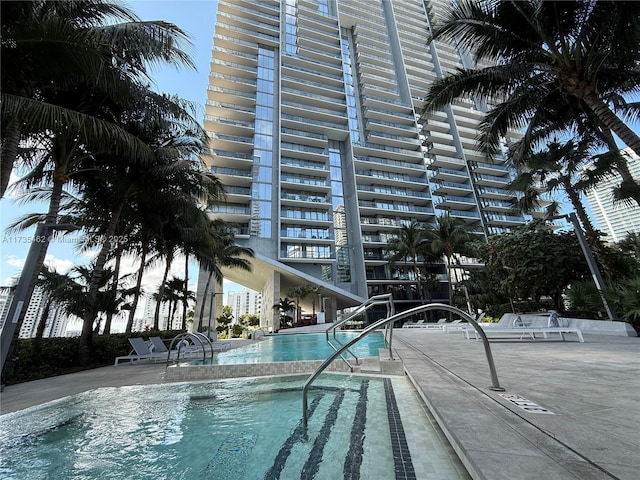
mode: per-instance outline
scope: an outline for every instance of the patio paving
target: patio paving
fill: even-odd
[[[497,392],[489,389],[491,381],[482,342],[464,339],[458,332],[446,334],[440,330],[396,329],[394,333],[394,347],[407,372],[473,478],[493,480],[577,479],[581,480],[602,479],[636,480],[640,464],[640,338],[596,335],[585,335],[585,342],[549,340],[491,340],[491,347],[500,384],[507,391]],[[0,395],[0,413],[4,414],[91,389],[107,386],[165,383],[165,364],[140,363],[135,365],[111,366],[7,387]],[[528,400],[531,404],[515,403],[500,394]]]
[[[508,479],[613,479],[636,480],[640,465],[640,337],[585,335],[585,342],[550,340],[497,340],[490,343],[499,381],[505,392],[491,391],[491,378],[482,342],[464,339],[460,333],[415,329],[395,329],[394,346],[408,373],[474,479]],[[517,404],[499,394],[515,397]]]

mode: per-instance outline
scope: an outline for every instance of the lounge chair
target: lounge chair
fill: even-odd
[[[152,347],[152,353],[162,353],[166,355],[169,354],[170,351],[166,346],[163,340],[159,337],[150,337],[149,339],[151,343]],[[174,359],[178,357],[178,350],[174,349],[175,350],[171,350],[171,354],[170,358]],[[179,353],[184,353],[183,351]]]
[[[584,342],[584,340],[581,329],[577,327],[571,327],[567,325],[565,320],[559,317],[556,311],[550,310],[550,315],[547,322],[547,327],[542,329],[543,334],[547,339],[547,334],[552,333],[558,333],[563,341],[565,340],[564,335],[566,333],[574,333],[577,335],[579,342]]]
[[[433,329],[442,329],[443,327],[446,323],[446,318],[441,318],[435,323],[426,323],[422,325],[422,328]]]
[[[468,327],[468,323],[466,322],[462,323],[462,319],[457,319],[445,324],[441,327],[444,333],[448,333],[452,331],[456,331],[463,330]]]
[[[522,320],[520,316],[514,318],[509,326],[499,324],[495,326],[491,326],[483,328],[485,335],[502,334],[516,334],[520,335],[520,339],[527,337],[536,340],[536,334],[542,334],[546,340],[550,333],[558,333],[563,341],[567,340],[563,337],[565,333],[574,333],[577,335],[579,342],[584,342],[584,338],[580,329],[576,327],[561,326],[556,312],[552,312],[548,320],[546,327],[533,325],[529,322]],[[480,339],[478,334],[475,330],[467,328],[463,332],[466,338],[470,340],[472,332],[476,340]]]
[[[404,324],[402,328],[421,328],[425,321],[423,320],[419,320],[416,322],[408,322]]]
[[[133,348],[129,355],[116,357],[115,359],[114,366],[118,366],[121,361],[129,360],[130,365],[140,360],[148,360],[167,359],[168,355],[167,351],[163,352],[152,352],[147,343],[140,337],[128,338],[128,340]]]

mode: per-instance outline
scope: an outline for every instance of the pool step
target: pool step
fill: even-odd
[[[354,373],[380,374],[385,375],[403,375],[405,374],[402,362],[394,356],[393,360],[389,359],[389,353],[388,349],[379,349],[379,356],[375,357],[365,358],[360,360],[360,365],[354,367]]]
[[[304,431],[301,421],[282,445],[272,465],[263,477],[266,480],[276,480],[292,478],[303,480],[310,480],[322,478],[343,478],[356,479],[360,478],[360,469],[364,450],[363,445],[369,381],[364,379],[359,389],[347,388],[321,388],[312,392],[313,396],[309,409],[309,418],[308,439],[304,440]],[[333,452],[327,453],[325,447],[333,442]],[[336,447],[335,443],[338,437],[341,444]],[[301,466],[300,458],[304,459]],[[342,452],[336,455],[335,451]]]

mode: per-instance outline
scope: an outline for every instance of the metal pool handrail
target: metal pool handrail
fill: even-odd
[[[469,322],[473,327],[481,338],[483,343],[485,352],[489,366],[492,385],[488,389],[498,391],[506,391],[500,386],[488,340],[485,333],[475,320],[467,313],[455,307],[444,304],[433,303],[419,306],[378,321],[361,331],[359,335],[345,344],[322,363],[316,370],[307,380],[304,385],[302,390],[303,416],[303,426],[305,439],[307,438],[308,422],[308,390],[313,382],[328,366],[339,355],[361,339],[378,328],[390,324],[396,321],[415,314],[432,310],[445,310],[456,314]]]
[[[392,316],[394,312],[394,307],[392,294],[391,293],[385,294],[373,296],[359,306],[345,318],[337,323],[331,325],[325,330],[326,342],[336,353],[338,350],[331,342],[329,336],[329,332],[333,330],[333,340],[342,347],[344,345],[336,338],[336,330],[340,328],[350,320],[375,305],[386,304],[387,306],[387,317]],[[353,371],[353,367],[345,357],[340,352],[339,356],[347,365],[351,371]],[[356,364],[359,364],[359,358],[347,348],[346,351],[356,360]],[[391,356],[391,346],[389,341],[389,351]],[[387,339],[385,333],[385,342]]]
[[[197,332],[187,332],[176,335],[172,340],[169,348],[167,360],[167,367],[168,367],[172,351],[175,344],[177,343],[177,358],[179,359],[180,355],[180,351],[182,347],[180,344],[182,340],[186,338],[190,338],[195,340],[199,343],[202,348],[203,352],[203,363],[206,359],[206,349],[205,345],[208,343],[211,356],[213,359],[213,344],[207,335]]]

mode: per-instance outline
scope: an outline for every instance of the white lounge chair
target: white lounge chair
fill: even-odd
[[[550,310],[550,315],[547,322],[547,327],[542,329],[543,335],[547,338],[548,333],[558,333],[563,341],[565,340],[564,333],[574,333],[577,335],[579,342],[584,342],[584,340],[581,329],[577,327],[572,327],[568,326],[564,320],[559,317],[556,311]]]
[[[404,324],[402,328],[419,328],[424,324],[425,320],[419,320],[416,322],[408,322]]]
[[[114,366],[118,366],[120,362],[128,360],[130,364],[134,363],[141,360],[150,360],[165,359],[169,358],[167,352],[160,352],[156,353],[152,352],[146,342],[140,337],[128,338],[128,340],[133,348],[129,355],[116,357],[115,359]]]
[[[444,333],[448,333],[452,331],[460,331],[460,330],[464,331],[464,329],[468,327],[468,323],[466,322],[462,323],[462,319],[456,319],[449,323],[443,324],[442,329]]]
[[[557,313],[553,312],[548,319],[547,326],[536,326],[522,320],[520,316],[516,317],[512,322],[510,326],[501,325],[491,326],[483,328],[485,335],[489,336],[495,334],[515,334],[520,335],[520,339],[527,337],[536,340],[536,334],[542,334],[546,340],[550,333],[558,333],[563,341],[567,340],[563,337],[565,333],[575,333],[579,341],[584,343],[584,339],[581,331],[578,327],[560,326],[561,321],[557,318]],[[478,333],[473,329],[466,328],[463,332],[466,338],[470,340],[472,332],[476,340],[480,339]]]
[[[442,329],[443,327],[446,323],[446,318],[441,318],[435,323],[426,323],[422,325],[422,328],[433,329]]]

